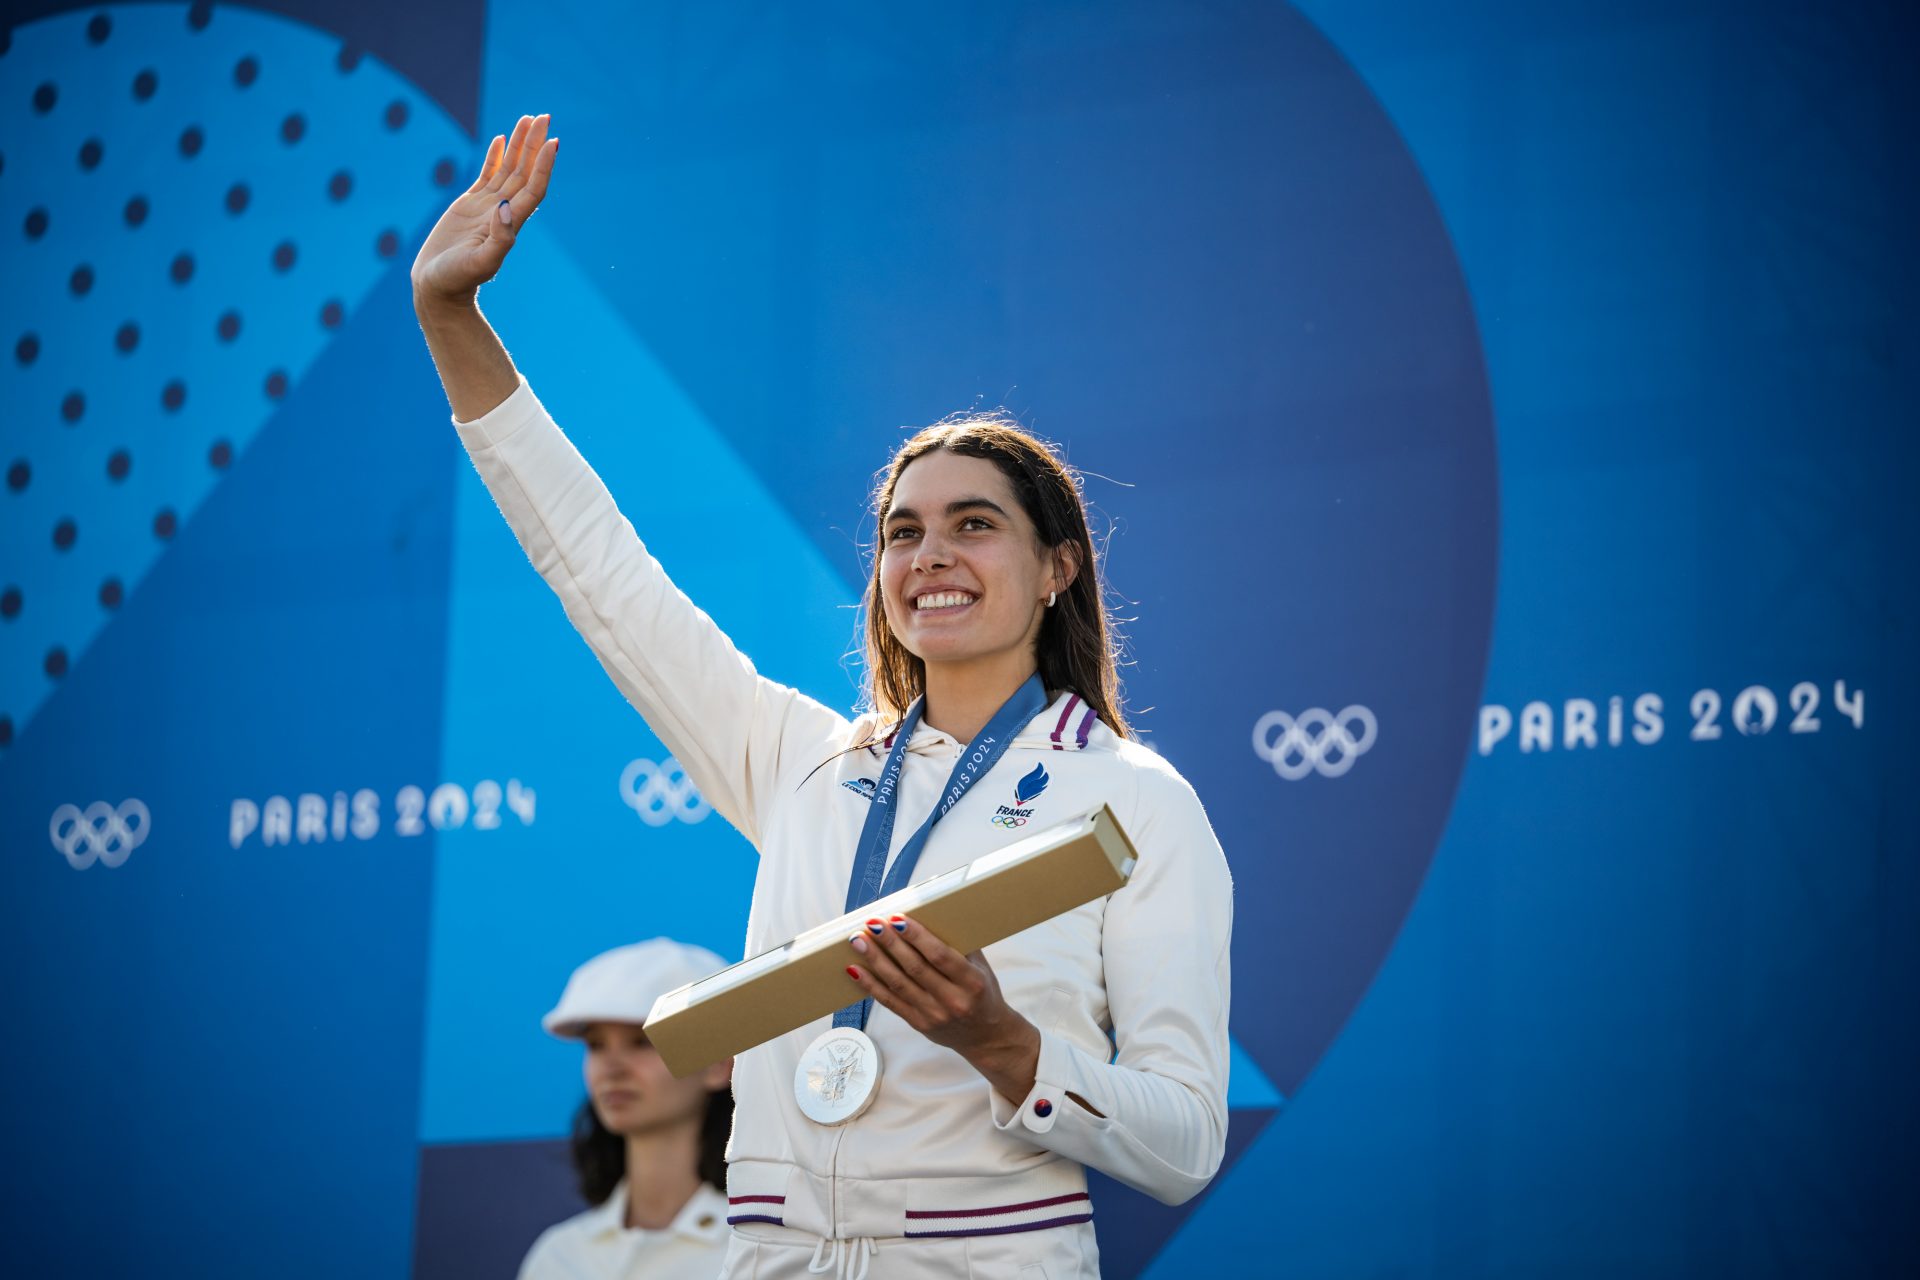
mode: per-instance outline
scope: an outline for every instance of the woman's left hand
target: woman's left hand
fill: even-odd
[[[992,968],[981,951],[962,956],[909,918],[869,919],[866,929],[849,942],[859,961],[847,971],[859,988],[934,1042],[958,1052],[1008,1100],[1019,1104],[1033,1089],[1040,1047],[1039,1030],[1005,1001]]]

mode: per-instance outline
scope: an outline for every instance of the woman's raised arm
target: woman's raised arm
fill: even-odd
[[[763,679],[720,629],[670,582],[591,468],[529,389],[477,306],[477,289],[498,273],[521,228],[545,196],[558,141],[547,138],[548,116],[521,117],[509,139],[494,138],[476,182],[447,208],[418,253],[411,274],[416,311],[453,410],[456,432],[518,540],[610,675],[717,810],[756,843],[784,769],[817,763],[844,744],[848,727],[844,718],[787,686]]]
[[[462,421],[474,421],[504,401],[519,386],[519,375],[505,349],[477,306],[477,290],[497,274],[523,225],[545,196],[559,141],[547,138],[549,115],[521,117],[510,138],[494,137],[479,175],[470,188],[453,201],[427,237],[411,269],[415,310],[455,417]]]

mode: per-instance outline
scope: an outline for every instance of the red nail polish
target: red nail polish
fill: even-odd
[[[869,920],[866,924],[867,929],[871,932],[877,935],[882,933],[885,926],[878,918]]]
[[[860,972],[855,966],[847,966],[846,971],[850,978],[856,981],[860,979]]]

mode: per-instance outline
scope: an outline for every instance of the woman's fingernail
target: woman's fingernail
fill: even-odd
[[[896,915],[890,918],[891,923],[896,932],[904,933],[907,923],[904,917]]]
[[[857,982],[861,976],[860,972],[855,966],[849,966],[845,969],[849,977]]]
[[[511,225],[511,209],[509,200],[501,200],[498,206],[502,222]]]
[[[866,924],[867,929],[872,933],[877,935],[882,933],[884,926],[880,920],[876,919],[870,919]]]
[[[860,935],[855,935],[851,940],[851,946],[857,952],[863,954],[867,951],[869,944],[864,936]]]

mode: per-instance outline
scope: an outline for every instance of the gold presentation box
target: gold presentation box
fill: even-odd
[[[786,943],[659,997],[646,1020],[646,1033],[673,1074],[680,1078],[847,1006],[862,996],[844,970],[858,959],[846,943],[870,918],[908,915],[954,949],[968,954],[1124,887],[1138,857],[1109,807],[1104,806],[1079,818],[1047,828],[953,870],[909,886],[801,934]]]

